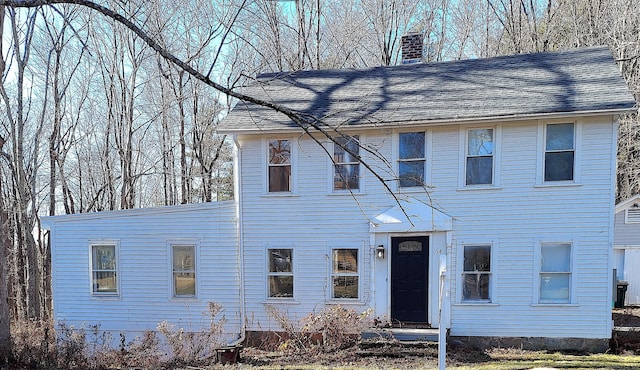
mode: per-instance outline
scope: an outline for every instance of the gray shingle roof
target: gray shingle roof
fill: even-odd
[[[635,101],[606,47],[593,47],[559,52],[526,54],[493,58],[363,69],[302,71],[288,74],[274,74],[261,76],[260,81],[244,89],[243,93],[253,97],[276,103],[321,119],[325,125],[346,127],[351,126],[397,126],[414,123],[456,122],[475,120],[519,118],[558,114],[620,112],[633,109]],[[219,132],[233,132],[292,129],[296,126],[289,118],[268,108],[240,101],[233,110],[219,125]]]

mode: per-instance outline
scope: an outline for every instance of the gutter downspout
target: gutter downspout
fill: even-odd
[[[230,346],[237,346],[246,340],[246,318],[245,307],[244,256],[243,220],[242,201],[241,192],[242,188],[241,183],[241,175],[242,153],[239,141],[236,133],[233,136],[234,147],[233,166],[234,175],[234,198],[236,217],[237,238],[238,246],[239,291],[240,305],[240,314],[241,326],[239,338],[230,344]]]

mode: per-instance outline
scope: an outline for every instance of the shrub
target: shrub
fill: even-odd
[[[271,305],[267,305],[267,313],[283,328],[285,337],[280,346],[280,350],[300,353],[327,352],[350,347],[356,344],[362,331],[371,325],[370,315],[371,310],[359,313],[353,309],[343,307],[339,305],[328,306],[318,313],[311,313],[300,321],[299,325],[289,319],[288,315]]]
[[[361,332],[372,324],[370,317],[371,309],[360,313],[350,308],[345,308],[340,305],[326,307],[320,312],[310,314],[301,321],[303,321],[302,332],[312,335],[317,333],[321,335],[321,349],[326,352],[350,347],[356,344],[360,336]]]

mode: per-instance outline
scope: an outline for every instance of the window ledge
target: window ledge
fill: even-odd
[[[196,297],[172,297],[170,300],[170,302],[180,303],[185,302],[199,302],[200,300]]]
[[[120,300],[121,298],[119,294],[103,294],[105,295],[97,294],[92,294],[91,297],[91,299],[102,300]]]
[[[477,191],[497,190],[502,190],[502,187],[498,186],[487,185],[485,186],[468,186],[460,188],[457,188],[456,191],[474,191],[479,190]]]
[[[579,307],[579,305],[578,304],[570,303],[536,303],[529,305],[532,307]]]
[[[295,197],[299,197],[299,194],[295,193],[285,192],[281,192],[283,193],[266,193],[262,195],[262,197],[267,198],[282,198]]]
[[[262,303],[266,305],[269,304],[278,304],[297,305],[302,304],[298,301],[294,299],[289,298],[277,299],[271,298],[263,301]]]
[[[461,302],[459,303],[454,303],[453,306],[468,306],[479,307],[477,306],[486,307],[497,307],[501,305],[497,303],[483,302]]]
[[[328,193],[329,196],[362,196],[367,195],[366,192],[358,192],[340,191],[336,191]]]
[[[569,182],[544,182],[546,183],[541,183],[534,185],[534,188],[540,188],[559,187],[579,187],[583,185],[581,183]]]
[[[355,305],[353,306],[360,305],[365,305],[365,302],[355,299],[356,300],[346,299],[342,299],[344,300],[338,299],[331,299],[326,302],[327,305]]]

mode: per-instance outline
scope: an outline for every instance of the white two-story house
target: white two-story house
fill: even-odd
[[[71,322],[101,323],[103,330],[135,333],[167,320],[197,328],[202,310],[211,300],[223,304],[229,341],[245,338],[244,333],[280,330],[266,308],[273,305],[294,321],[330,305],[339,304],[363,311],[371,308],[373,316],[392,325],[448,328],[452,337],[479,338],[488,343],[529,343],[539,347],[604,349],[611,335],[613,221],[618,116],[634,109],[635,103],[608,49],[599,47],[559,52],[355,70],[320,70],[262,76],[242,93],[312,116],[314,125],[295,121],[271,109],[240,102],[218,128],[235,141],[235,202],[50,217],[43,221],[51,231],[55,319]]]

